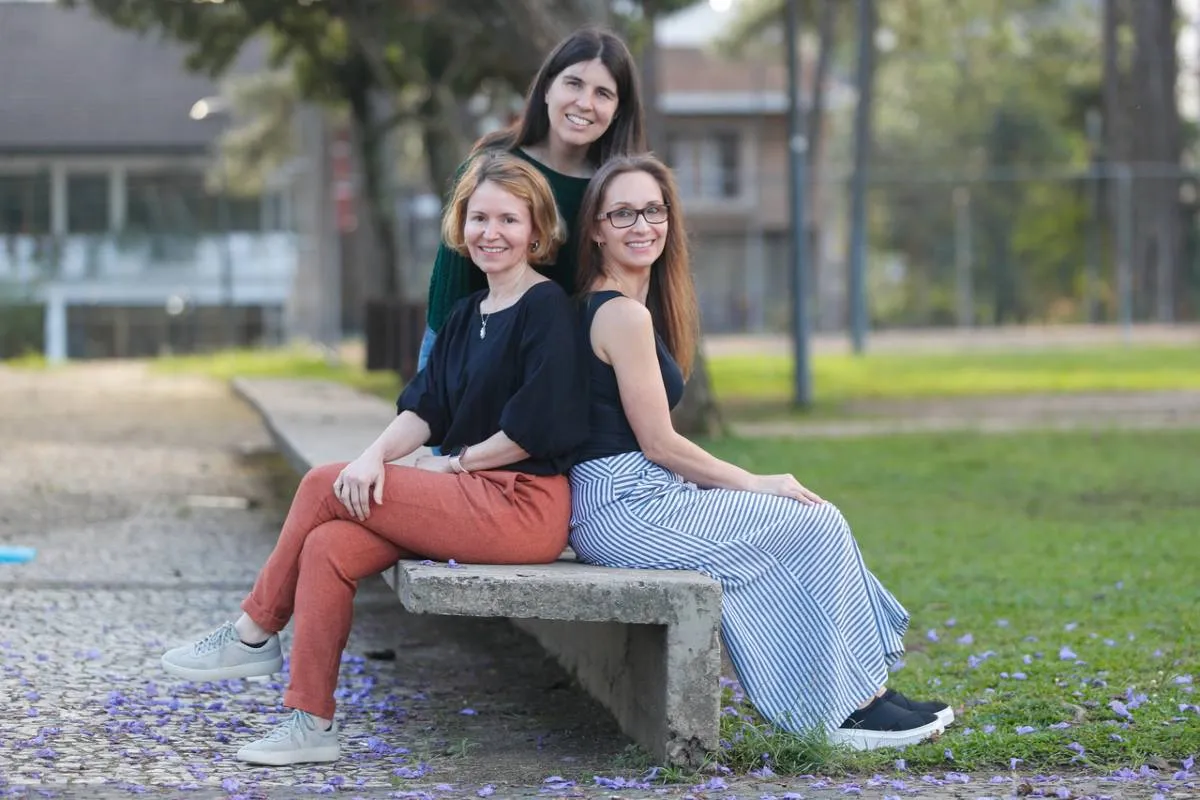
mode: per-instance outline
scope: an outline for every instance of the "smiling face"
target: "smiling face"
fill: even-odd
[[[545,95],[551,137],[558,139],[563,144],[574,147],[586,147],[599,139],[609,128],[618,109],[617,84],[611,73],[599,58],[575,63],[565,68],[554,78]]]
[[[529,206],[522,200],[491,181],[483,181],[467,201],[463,235],[471,259],[483,272],[494,275],[500,274],[526,264],[533,236],[533,227]]]
[[[627,270],[649,269],[662,254],[666,246],[669,227],[664,194],[657,180],[647,172],[634,171],[616,175],[606,187],[599,213],[609,215],[596,221],[595,241],[602,246],[606,263],[610,266]],[[627,222],[631,212],[635,217],[628,227],[616,227]]]

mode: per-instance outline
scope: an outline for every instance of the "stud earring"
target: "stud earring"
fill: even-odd
[[[539,247],[539,242],[535,240],[531,243],[530,248],[530,252],[536,252]]]

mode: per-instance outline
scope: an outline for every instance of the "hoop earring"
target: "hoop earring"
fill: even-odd
[[[530,251],[535,252],[539,249],[539,242],[535,240],[530,245]]]

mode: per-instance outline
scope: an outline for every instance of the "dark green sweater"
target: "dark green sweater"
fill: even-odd
[[[537,266],[540,272],[556,282],[570,295],[574,294],[579,241],[577,235],[578,224],[577,219],[589,179],[569,176],[555,171],[527,155],[519,149],[512,151],[534,166],[547,178],[558,205],[559,212],[568,230],[568,239],[559,249],[555,263]],[[440,330],[454,304],[460,299],[487,286],[485,275],[467,257],[460,255],[442,242],[439,247],[433,268],[427,301],[427,323],[435,332]]]

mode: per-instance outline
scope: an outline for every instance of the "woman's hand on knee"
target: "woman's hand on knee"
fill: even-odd
[[[385,471],[383,461],[379,458],[365,453],[341,470],[334,482],[333,489],[335,495],[357,520],[364,521],[369,517],[372,494],[376,505],[381,505],[383,498]]]
[[[761,475],[755,476],[755,491],[766,494],[792,498],[804,504],[818,504],[826,502],[815,493],[803,486],[790,474],[781,474],[777,475]]]
[[[420,469],[433,472],[447,474],[454,473],[449,456],[441,455],[426,454],[417,459],[414,466]]]

